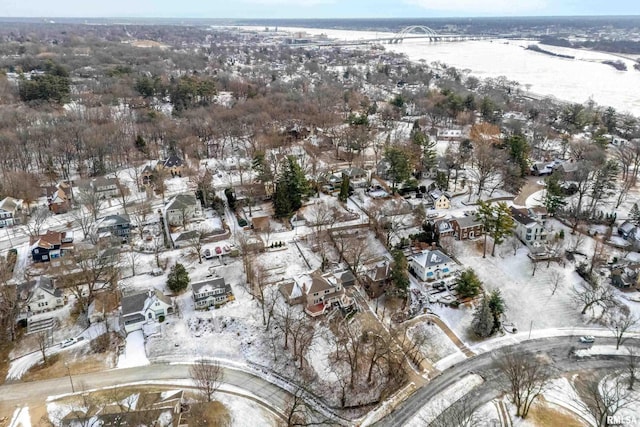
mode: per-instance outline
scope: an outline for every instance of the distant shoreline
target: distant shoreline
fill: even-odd
[[[531,44],[524,48],[526,49],[524,50],[528,50],[560,58],[569,59],[575,59],[575,56],[557,53],[540,48],[538,45]]]

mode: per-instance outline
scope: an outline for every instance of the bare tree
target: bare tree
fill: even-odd
[[[628,356],[627,361],[626,370],[629,377],[628,380],[629,384],[628,389],[633,390],[636,380],[638,380],[638,365],[640,361],[640,356],[637,348],[632,346],[628,346],[627,349]]]
[[[224,378],[224,372],[218,361],[209,361],[205,359],[198,359],[190,368],[190,375],[199,391],[203,395],[207,402],[212,402],[214,393],[219,389]]]
[[[84,240],[89,240],[95,243],[97,238],[95,231],[95,220],[91,214],[81,206],[71,212],[71,216],[75,221],[78,225],[82,231]]]
[[[551,292],[552,297],[556,292],[558,288],[562,278],[562,274],[559,271],[555,270],[549,274],[549,277]]]
[[[126,252],[124,256],[126,260],[129,267],[131,268],[132,276],[136,276],[136,269],[140,261],[141,255],[140,253],[135,250],[132,249],[127,252]]]
[[[581,250],[586,240],[586,236],[581,233],[577,233],[570,236],[570,247],[571,251],[575,253],[579,253]]]
[[[48,364],[47,363],[47,349],[51,346],[52,336],[52,331],[49,329],[48,329],[35,333],[35,337],[38,348],[41,353],[44,365]]]
[[[579,288],[574,289],[574,293],[573,297],[575,302],[582,307],[581,314],[586,314],[587,310],[592,309],[595,307],[600,307],[605,310],[615,305],[614,293],[608,284],[602,284],[598,278],[594,278],[591,283],[587,282]]]
[[[531,406],[537,397],[543,393],[547,386],[551,378],[551,372],[548,365],[534,354],[524,353],[510,353],[504,352],[499,356],[498,366],[500,370],[507,378],[508,392],[512,401],[516,407],[516,415],[526,419]]]
[[[487,425],[487,420],[476,411],[475,411],[473,398],[469,395],[466,395],[447,408],[446,408],[433,420],[422,419],[422,421],[430,427],[479,427]]]
[[[92,189],[83,188],[79,191],[76,197],[76,201],[78,202],[80,206],[86,209],[91,215],[94,222],[98,219],[104,206],[105,201],[102,196]]]
[[[606,377],[600,381],[598,377],[593,376],[590,378],[579,378],[576,385],[581,399],[576,403],[591,414],[597,427],[606,427],[608,425],[608,417],[615,416],[620,409],[633,407],[637,404],[637,400],[632,396],[632,391],[625,387],[624,383],[619,376]]]
[[[38,206],[32,213],[29,220],[26,222],[25,227],[29,235],[33,237],[41,235],[47,219],[51,216],[51,211],[45,206]]]
[[[612,332],[616,341],[616,349],[626,341],[628,337],[624,335],[639,323],[638,318],[630,313],[629,309],[625,306],[624,308],[620,308],[609,314],[609,318],[606,324],[607,328]]]
[[[189,241],[190,254],[193,258],[197,258],[199,263],[202,264],[204,239],[207,234],[207,232],[203,230],[196,230],[193,237]]]

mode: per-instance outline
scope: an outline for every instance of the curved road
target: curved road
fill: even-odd
[[[140,367],[105,371],[86,374],[72,375],[75,391],[101,388],[139,382],[165,382],[169,384],[174,383],[178,380],[190,379],[189,365],[154,364]],[[44,403],[49,396],[71,393],[71,385],[69,376],[40,381],[8,383],[0,386],[1,406],[8,408],[14,408],[27,402],[36,402]],[[261,378],[246,372],[223,366],[224,372],[224,384],[231,385],[243,390],[248,394],[253,396],[257,401],[271,411],[280,414],[286,406],[290,394],[284,389]]]
[[[560,372],[567,372],[608,367],[623,367],[626,362],[623,358],[606,357],[576,360],[571,354],[573,349],[585,348],[578,343],[578,336],[565,336],[532,340],[505,347],[470,358],[446,370],[397,406],[393,412],[375,424],[381,426],[404,426],[418,413],[425,403],[471,372],[481,375],[486,381],[471,391],[475,404],[479,406],[497,397],[501,392],[502,379],[495,365],[495,356],[497,352],[506,349],[518,352],[543,353],[552,359],[554,368]],[[135,368],[111,370],[93,373],[73,375],[72,380],[76,391],[143,382],[157,382],[171,384],[190,378],[189,365],[154,364]],[[238,388],[272,412],[280,414],[287,405],[291,393],[279,386],[250,373],[224,366],[224,383]],[[31,402],[45,402],[48,396],[71,393],[69,376],[40,381],[8,383],[0,386],[1,407],[11,408]],[[598,344],[616,345],[614,339],[598,338]],[[639,347],[640,343],[638,339],[627,341],[627,345],[632,344]]]
[[[395,408],[393,412],[374,425],[379,426],[404,426],[414,417],[427,402],[471,372],[481,375],[486,381],[471,392],[472,400],[477,407],[499,396],[502,392],[501,384],[504,380],[496,367],[494,355],[499,351],[508,350],[519,352],[525,352],[546,354],[553,360],[552,367],[560,372],[568,372],[609,367],[621,368],[625,366],[626,362],[625,358],[603,357],[577,360],[571,354],[573,349],[586,348],[578,344],[578,336],[565,336],[532,340],[505,347],[489,352],[481,354],[451,367],[432,380]],[[598,338],[598,345],[615,345],[615,340],[611,338]],[[628,340],[626,345],[640,346],[639,340]]]

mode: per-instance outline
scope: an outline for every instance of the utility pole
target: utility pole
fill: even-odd
[[[74,385],[73,382],[69,364],[66,361],[64,364],[67,369],[69,378],[72,391],[72,393],[75,393]]]

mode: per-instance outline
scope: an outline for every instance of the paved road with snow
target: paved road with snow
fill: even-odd
[[[156,364],[141,367],[112,370],[87,374],[71,375],[76,392],[81,389],[88,390],[134,383],[148,382],[172,384],[183,382],[190,379],[189,370],[189,365],[162,365]],[[272,411],[276,410],[279,414],[284,409],[290,395],[286,390],[263,379],[246,372],[230,368],[224,366],[224,383],[245,391],[247,396],[259,402]],[[32,382],[11,383],[0,386],[0,395],[7,407],[33,402],[43,403],[50,396],[71,393],[71,385],[69,377],[64,377]]]
[[[496,349],[469,359],[446,370],[415,393],[401,404],[389,415],[375,425],[380,426],[405,426],[419,412],[426,403],[470,373],[479,374],[485,379],[484,383],[470,392],[471,402],[477,408],[497,397],[502,393],[502,384],[505,380],[501,376],[495,365]],[[624,367],[627,363],[625,358],[616,358],[612,356],[596,357],[578,360],[571,354],[573,350],[587,347],[579,344],[577,336],[565,336],[526,341],[509,347],[504,348],[520,353],[526,352],[547,354],[553,361],[553,367],[561,372],[568,372],[602,368],[617,368]],[[598,338],[598,344],[615,344],[615,340],[611,338]],[[629,340],[626,344],[640,347],[640,342],[636,340]]]

